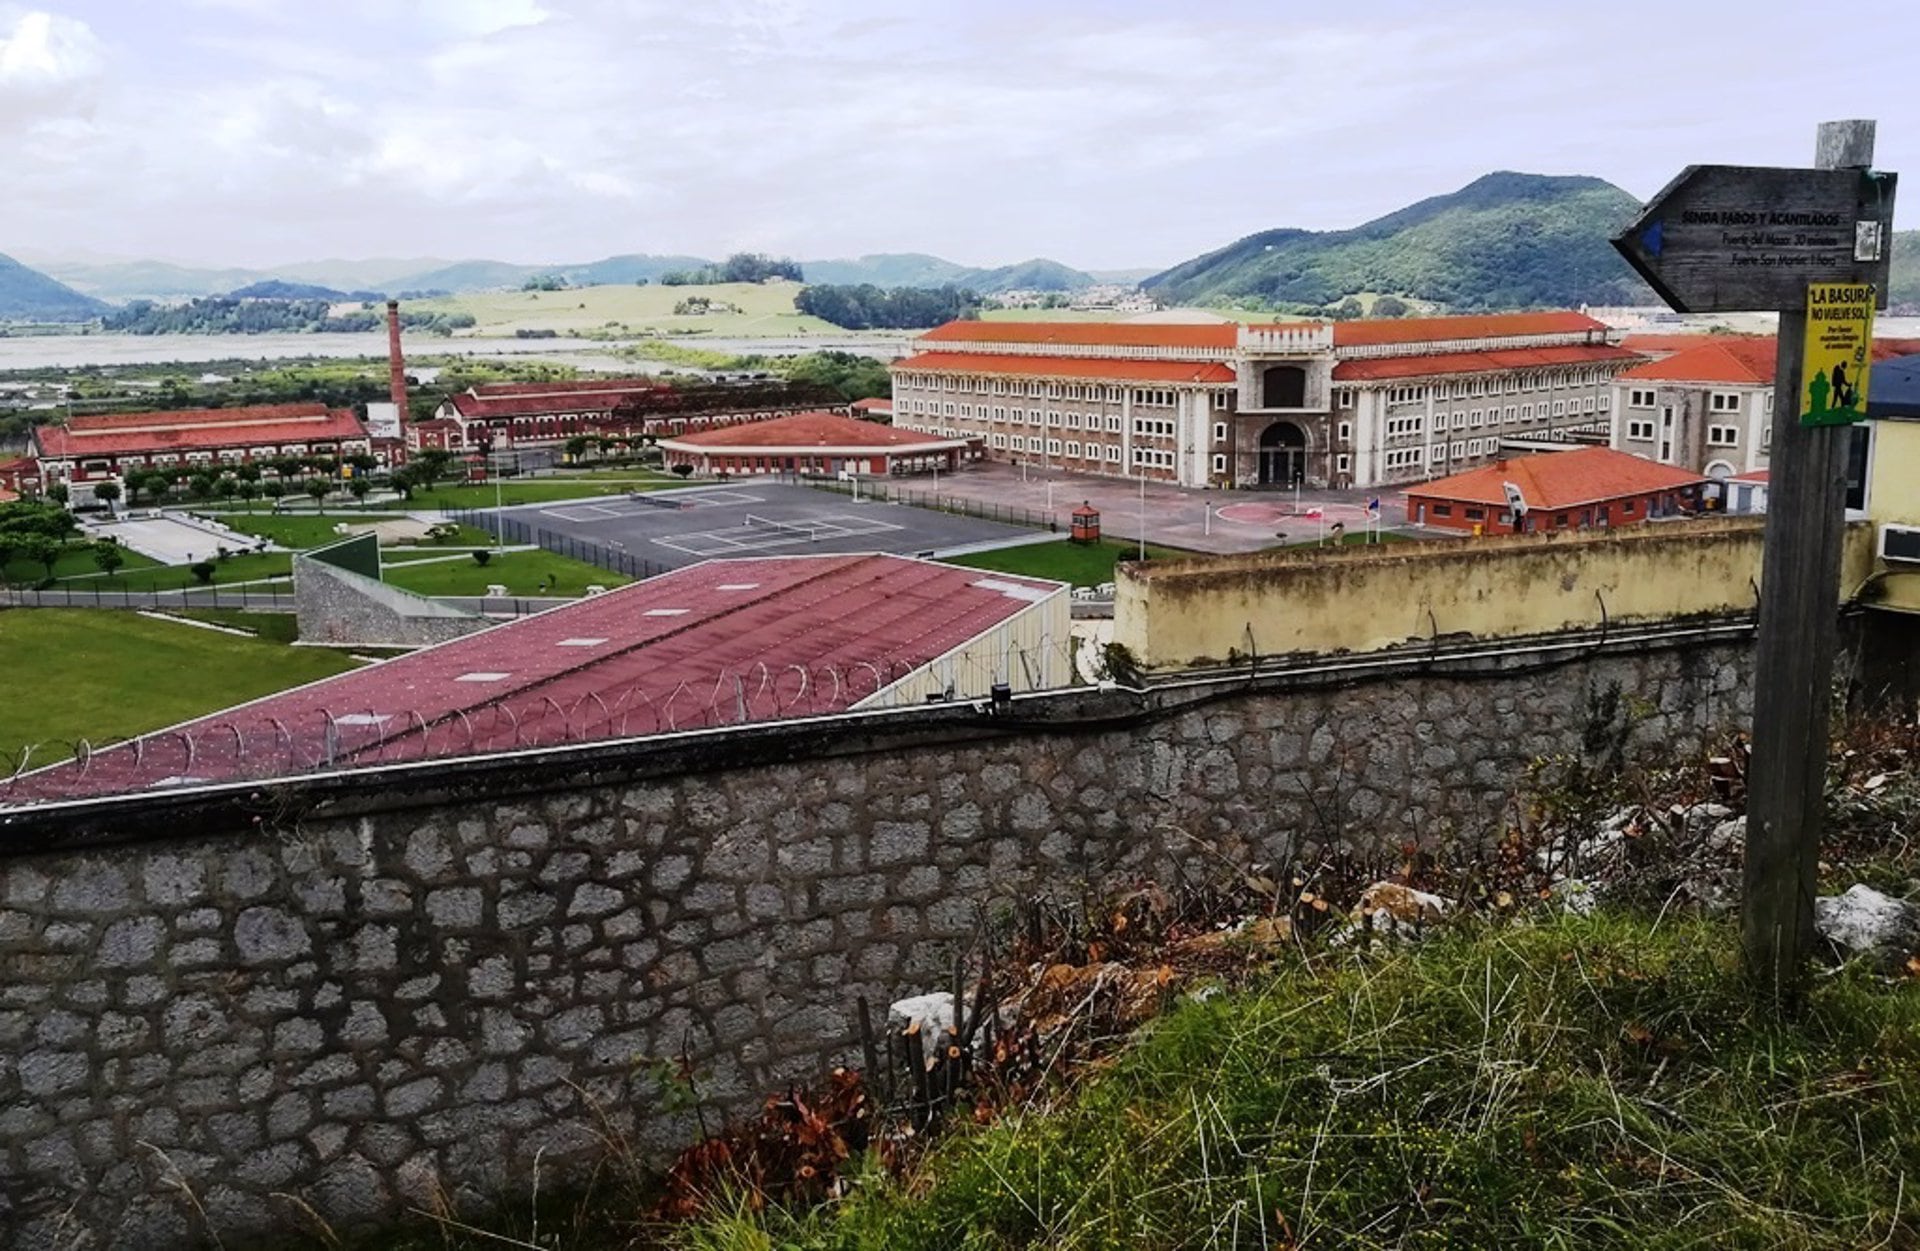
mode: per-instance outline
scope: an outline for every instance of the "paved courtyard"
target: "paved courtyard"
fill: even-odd
[[[1434,537],[1446,537],[1406,527],[1403,491],[1268,491],[1185,488],[1148,481],[1143,490],[1137,481],[1053,471],[1044,475],[1039,469],[987,463],[939,477],[938,494],[1045,513],[1050,510],[1065,530],[1071,511],[1085,501],[1101,512],[1103,535],[1137,540],[1144,528],[1146,541],[1191,550],[1225,554],[1258,550],[1283,542],[1310,542],[1337,522],[1349,532],[1358,532],[1368,523],[1367,502],[1378,496],[1383,528]],[[918,477],[894,481],[917,493],[932,490],[931,478]]]
[[[869,552],[915,555],[951,554],[1054,537],[1043,531],[925,509],[864,499],[779,482],[750,480],[616,497],[526,505],[503,510],[508,519],[539,529],[600,543],[659,566],[678,567],[714,558]]]

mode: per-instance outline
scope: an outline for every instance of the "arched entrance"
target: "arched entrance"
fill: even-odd
[[[1306,476],[1306,436],[1301,427],[1291,422],[1275,422],[1262,431],[1259,442],[1259,483],[1264,486],[1292,486]]]
[[[1267,368],[1263,374],[1263,408],[1300,408],[1305,407],[1306,371],[1298,366],[1280,365]]]

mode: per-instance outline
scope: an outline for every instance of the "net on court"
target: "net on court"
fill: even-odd
[[[811,526],[777,521],[748,514],[743,521],[746,526],[789,536],[797,540],[816,541],[821,537],[819,530]]]

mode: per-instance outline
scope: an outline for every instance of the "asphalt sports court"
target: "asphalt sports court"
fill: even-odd
[[[680,567],[715,558],[878,552],[923,556],[947,550],[1032,540],[1036,530],[893,503],[853,499],[847,495],[774,482],[749,482],[736,485],[696,487],[511,508],[505,514],[535,528],[606,545],[661,566]]]

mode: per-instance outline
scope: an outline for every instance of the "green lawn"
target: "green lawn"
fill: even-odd
[[[147,731],[357,667],[348,658],[334,653],[230,635],[118,611],[71,609],[23,609],[0,612],[0,654],[9,658],[15,671],[32,677],[15,683],[0,708],[0,756],[18,750],[22,744],[84,738],[93,743]]]
[[[99,573],[100,569],[94,558],[94,550],[90,542],[70,546],[63,550],[53,569],[53,577],[62,578]],[[48,575],[46,567],[37,562],[16,559],[0,567],[0,583],[36,584]],[[157,567],[155,561],[135,551],[122,547],[121,552],[123,559],[122,572]]]
[[[492,548],[491,537],[477,531],[474,541],[443,547],[426,546],[420,547],[398,547],[381,549],[382,564],[400,564],[453,557],[465,558],[469,556],[468,548]]]
[[[297,626],[294,614],[287,612],[254,612],[236,609],[185,608],[169,611],[174,615],[248,631],[271,642],[292,643],[297,637]]]
[[[551,329],[563,334],[708,334],[726,336],[782,336],[812,333],[840,334],[845,332],[823,320],[799,313],[793,304],[802,284],[783,282],[682,286],[612,284],[557,291],[502,291],[469,293],[407,303],[408,312],[470,313],[479,324],[466,334],[486,336],[526,329]],[[695,297],[729,305],[736,311],[704,314],[675,314],[676,305]]]
[[[335,532],[335,526],[344,523],[355,525],[402,519],[398,513],[350,513],[318,515],[302,514],[275,515],[269,514],[221,514],[217,519],[238,532],[266,539],[287,548],[304,549],[325,545],[345,537]]]
[[[489,584],[505,585],[512,596],[546,595],[572,597],[582,596],[590,583],[610,587],[627,583],[630,579],[603,569],[542,550],[509,552],[492,557],[484,568],[470,559],[441,563],[405,563],[383,569],[385,582],[421,594],[441,596],[476,596],[485,594]],[[544,593],[539,588],[545,579],[552,579]]]
[[[416,490],[410,504],[413,508],[493,508],[497,502],[505,508],[521,504],[541,503],[626,494],[630,491],[651,491],[686,485],[684,481],[674,478],[636,481],[583,480],[579,481],[556,481],[544,479],[506,479],[501,482],[497,498],[494,484],[443,485]]]
[[[63,580],[61,589],[88,591],[97,588],[104,592],[124,589],[133,591],[172,590],[201,585],[186,566],[153,566],[130,571],[124,570],[111,577],[96,575]],[[292,555],[286,552],[241,554],[218,562],[212,585],[221,586],[271,577],[284,578],[290,572]]]
[[[986,570],[1064,581],[1076,586],[1093,586],[1112,581],[1116,562],[1138,559],[1139,544],[1106,538],[1097,544],[1079,544],[1068,541],[1047,542],[947,558],[946,563]],[[1146,550],[1149,559],[1182,559],[1194,557],[1195,553],[1148,544]]]

